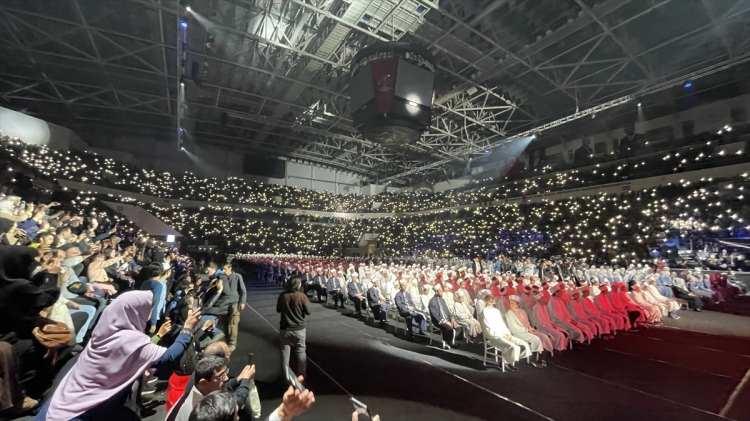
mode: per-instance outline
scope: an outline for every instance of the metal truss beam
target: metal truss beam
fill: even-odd
[[[140,42],[149,43],[164,50],[176,48],[175,46],[167,45],[162,42],[146,39],[101,28],[90,27],[85,29],[105,38],[110,42],[114,42],[108,35],[112,35],[129,38]],[[255,71],[271,76],[277,76],[273,72],[240,63],[233,62],[216,57],[196,52],[190,53],[202,58]],[[332,96],[347,99],[344,95],[320,86],[286,77],[281,78],[308,88],[312,88]],[[493,132],[499,132],[497,129],[459,111],[450,110],[459,120],[463,119],[473,125],[483,126],[484,129]],[[166,79],[170,78],[166,72],[152,66],[147,69],[125,67],[108,62],[107,66],[160,75]],[[81,26],[79,22],[69,21],[57,18],[51,18],[47,16],[20,10],[8,9],[14,13],[31,15],[44,19],[49,19],[72,26]],[[504,98],[484,87],[478,86],[484,91],[511,106],[516,106]],[[82,61],[95,62],[94,57],[61,55],[67,58]],[[150,6],[161,11],[173,11],[157,4],[148,3]],[[169,88],[165,88],[165,99],[171,108],[171,99],[167,92]],[[447,156],[444,151],[431,152],[425,149],[427,153],[434,153],[442,157]],[[26,49],[41,54],[45,54],[49,52]],[[143,4],[145,4],[142,0],[128,0]],[[364,31],[371,35],[378,37],[379,35]],[[354,25],[354,29],[362,30]],[[123,48],[125,54],[129,52]],[[53,54],[53,56],[60,56],[60,54]],[[130,52],[136,57],[135,53]]]
[[[614,34],[613,30],[587,5],[581,0],[574,0],[578,6],[596,22],[600,26],[610,39],[614,41],[628,57],[629,61],[637,65],[648,78],[649,81],[654,80],[655,76],[652,70],[650,69],[639,60],[630,49],[630,47],[624,44],[618,36]]]
[[[496,40],[479,31],[469,24],[463,21],[445,8],[441,8],[437,7],[431,2],[423,0],[419,0],[419,2],[441,14],[447,17],[455,23],[453,29],[457,26],[462,27],[493,46],[493,51],[488,52],[484,51],[478,51],[480,55],[490,56],[494,53],[501,52],[530,70],[551,85],[557,88],[562,93],[576,101],[575,95],[571,93],[558,83],[536,68],[529,62],[508,49],[499,44]],[[445,3],[452,6],[451,2]]]
[[[633,94],[624,96],[589,108],[533,128],[506,138],[498,139],[491,139],[490,149],[523,137],[537,134],[550,129],[587,116],[594,115],[605,110],[627,103],[638,97],[655,93],[682,84],[686,79],[695,80],[712,75],[743,63],[750,62],[750,51],[691,73],[681,75],[662,82],[650,85]],[[387,177],[382,181],[396,181],[408,176],[434,169],[453,161],[447,157],[445,160],[427,164]],[[481,152],[482,148],[476,148],[472,153]]]
[[[231,126],[235,128],[265,135],[279,135],[292,138],[309,146],[289,152],[289,156],[303,159],[303,155],[312,156],[314,151],[327,150],[331,151],[324,158],[330,161],[335,161],[337,154],[345,150],[355,151],[357,156],[368,165],[357,171],[365,175],[372,176],[378,174],[372,170],[398,157],[380,145],[363,139],[343,134],[339,134],[308,126],[293,126],[288,122],[280,120],[270,120],[263,116],[243,113],[231,108],[191,101],[188,104],[191,108],[213,110],[227,113],[230,117],[257,123],[263,123],[278,128],[290,129],[281,133],[277,130],[264,130],[247,126]],[[81,102],[82,99],[93,100],[98,95],[109,92],[105,89],[101,89],[70,99],[43,98],[24,96],[24,90],[17,88],[6,97],[25,101],[52,102],[65,103],[88,107],[115,110],[173,118],[171,114],[149,106],[152,102],[164,100],[160,95],[149,94],[124,90],[120,91],[121,97],[131,99],[133,103],[117,105],[109,105],[96,102]],[[95,88],[98,86],[76,83],[61,83],[68,91],[85,88]],[[310,138],[294,135],[295,132],[304,133],[322,137],[314,142],[310,142]],[[196,122],[204,124],[218,124],[218,123],[197,119]],[[33,91],[33,86],[25,85],[25,90],[29,92]],[[344,167],[349,161],[338,163]],[[279,144],[271,144],[277,148]],[[323,158],[319,157],[318,162]]]

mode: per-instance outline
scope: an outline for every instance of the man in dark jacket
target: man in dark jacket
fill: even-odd
[[[223,267],[223,273],[225,276],[223,294],[226,300],[229,304],[226,327],[227,342],[232,352],[236,348],[239,324],[241,313],[246,308],[246,288],[242,275],[233,271],[231,262],[227,262]]]
[[[428,306],[433,325],[440,328],[442,335],[442,345],[443,349],[450,349],[450,346],[455,344],[456,329],[458,324],[451,314],[447,305],[442,296],[442,289],[439,283],[434,286],[434,295],[430,300]]]
[[[374,318],[381,323],[386,323],[387,319],[388,304],[383,297],[377,284],[373,283],[373,285],[368,289],[367,293],[367,297],[368,303],[373,313]]]
[[[308,298],[302,291],[302,281],[300,277],[292,277],[289,282],[287,289],[279,297],[277,303],[277,312],[281,313],[280,328],[280,337],[282,357],[282,372],[285,372],[289,365],[291,352],[293,351],[295,355],[295,362],[296,368],[295,372],[297,376],[305,376],[306,368],[306,338],[305,317],[310,314],[308,306]]]
[[[411,295],[407,289],[407,285],[406,281],[401,281],[399,285],[399,291],[395,296],[394,300],[399,313],[405,320],[407,329],[410,335],[413,334],[413,327],[416,326],[419,330],[419,335],[424,335],[427,325],[425,315],[417,310]]]

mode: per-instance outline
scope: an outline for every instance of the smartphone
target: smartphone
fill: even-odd
[[[353,397],[350,397],[350,400],[355,410],[359,413],[367,414],[371,419],[372,417],[368,408],[367,405]]]
[[[247,365],[249,365],[251,366],[255,364],[254,358],[254,353],[250,352],[247,355]]]
[[[286,378],[288,383],[292,386],[299,391],[305,391],[306,389],[299,381],[296,376],[292,371],[288,365],[285,369],[286,373]]]

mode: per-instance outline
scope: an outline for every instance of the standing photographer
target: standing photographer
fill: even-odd
[[[277,303],[277,312],[281,313],[280,328],[280,337],[282,357],[282,372],[286,372],[286,368],[290,362],[290,353],[294,351],[296,368],[294,371],[297,375],[305,376],[306,370],[306,336],[305,317],[310,314],[308,307],[309,302],[307,296],[301,291],[302,287],[302,280],[299,276],[295,276],[288,282],[286,291],[279,296]]]

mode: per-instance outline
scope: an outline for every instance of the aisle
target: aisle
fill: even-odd
[[[351,348],[336,338],[336,329],[345,322],[337,311],[322,308],[319,304],[312,304],[308,328],[308,378],[305,384],[316,393],[316,403],[314,409],[298,419],[303,420],[350,420],[352,409],[348,393],[352,393],[360,400],[381,412],[384,420],[475,420],[482,419],[443,409],[432,407],[417,400],[406,400],[394,390],[369,394],[361,385],[372,382],[369,375],[353,381],[342,372],[350,370],[360,370],[371,364],[353,353],[352,349],[358,345],[353,342]],[[257,364],[257,380],[265,413],[276,407],[285,387],[281,373],[281,362],[277,336],[279,317],[275,310],[276,300],[281,290],[275,287],[269,287],[252,280],[248,284],[248,308],[242,315],[239,344],[234,359],[238,369],[243,358],[237,358],[249,352],[255,352]],[[342,334],[341,338],[356,340],[349,334]],[[348,326],[341,331],[351,331],[353,326]],[[331,366],[330,362],[339,363]]]

